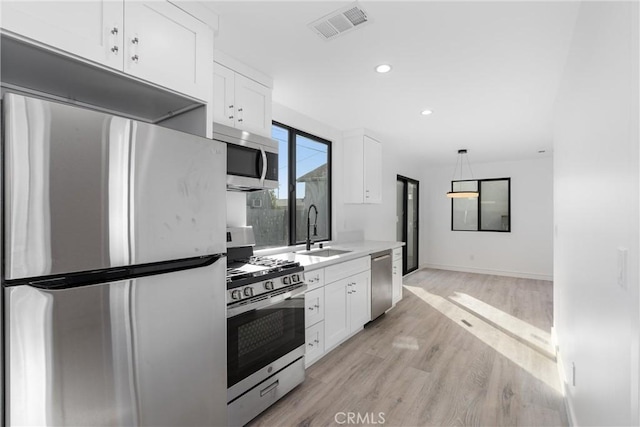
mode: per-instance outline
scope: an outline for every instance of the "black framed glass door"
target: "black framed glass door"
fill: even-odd
[[[403,275],[407,274],[418,269],[419,237],[419,181],[399,175],[397,177],[397,239],[406,243],[403,249]]]

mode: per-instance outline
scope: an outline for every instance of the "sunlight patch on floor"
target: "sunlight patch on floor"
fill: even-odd
[[[394,338],[392,345],[395,348],[410,350],[419,350],[419,345],[417,339],[413,337],[405,336],[398,336]]]
[[[544,383],[560,394],[563,394],[558,374],[556,363],[544,355],[521,342],[444,298],[429,292],[419,287],[404,285],[406,289],[447,317],[458,324],[481,341],[488,345],[536,378]],[[464,320],[473,326],[465,326]]]
[[[465,293],[455,292],[449,299],[496,325],[519,339],[523,340],[527,344],[542,352],[549,357],[555,359],[555,354],[552,343],[550,333],[540,329],[528,323],[523,321]]]

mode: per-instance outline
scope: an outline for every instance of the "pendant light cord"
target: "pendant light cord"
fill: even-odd
[[[466,157],[468,168],[470,172],[471,178],[472,181],[474,178],[470,163],[468,156],[468,153],[467,153],[462,154],[466,156]],[[462,166],[461,169],[462,171]]]
[[[455,167],[454,169],[454,173],[452,178],[452,182],[453,181],[457,180],[455,178],[458,167],[459,162],[461,171],[460,174],[460,178],[462,178],[462,170],[463,166],[461,160],[461,158],[462,154],[458,154]]]

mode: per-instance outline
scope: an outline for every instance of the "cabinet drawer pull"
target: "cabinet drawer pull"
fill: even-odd
[[[133,44],[138,44],[139,42],[139,40],[137,36],[133,38],[132,37],[131,42]]]
[[[309,310],[313,311],[314,310],[313,306],[308,307]]]
[[[118,46],[113,46],[111,49],[111,51],[115,54],[117,54],[119,50]]]
[[[315,339],[314,341],[317,345],[319,342],[319,340]]]
[[[319,307],[319,304],[315,304],[314,307],[319,309],[320,305]]]
[[[279,380],[276,380],[275,382],[268,386],[264,389],[260,391],[260,396],[262,397],[266,394],[270,392],[276,388],[279,384]]]
[[[136,63],[138,63],[139,59],[138,55],[133,55],[131,58],[132,61]]]
[[[110,34],[117,35],[119,30],[118,31],[118,27],[113,27],[110,32],[112,33]]]

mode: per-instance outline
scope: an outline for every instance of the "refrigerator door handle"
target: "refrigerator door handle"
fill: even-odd
[[[26,278],[14,279],[5,281],[5,286],[9,287],[14,286],[28,285],[36,288],[53,290],[66,289],[122,280],[127,280],[142,277],[173,272],[208,266],[227,256],[224,253],[191,258],[138,265],[97,270],[85,272],[77,272],[66,274],[32,278]]]

